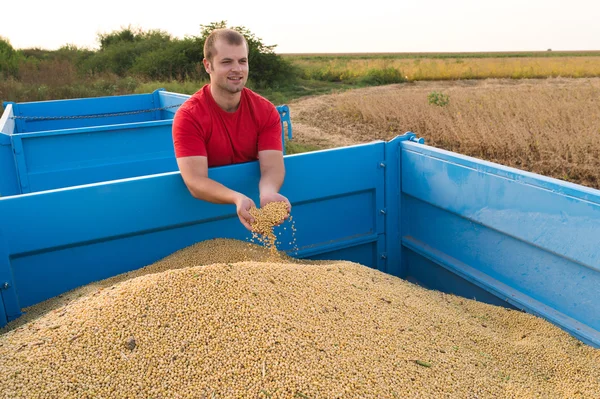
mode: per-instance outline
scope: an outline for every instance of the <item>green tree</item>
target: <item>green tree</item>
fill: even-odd
[[[139,29],[136,33],[129,25],[127,28],[123,28],[119,31],[115,31],[107,34],[99,34],[98,39],[100,43],[100,49],[103,50],[112,45],[119,43],[132,43],[136,41],[136,36],[140,34]]]
[[[18,78],[19,68],[19,63],[25,58],[22,53],[14,49],[8,40],[0,36],[0,78],[5,77],[5,78],[12,77]]]
[[[275,87],[290,82],[295,75],[292,65],[274,52],[276,45],[268,45],[264,44],[262,39],[253,34],[250,30],[243,26],[227,26],[227,21],[220,21],[211,23],[207,25],[201,25],[201,32],[200,41],[203,47],[206,39],[214,29],[229,28],[237,31],[243,35],[248,43],[249,57],[249,79],[256,87]]]
[[[174,41],[170,34],[159,30],[152,30],[145,32],[139,29],[135,30],[129,27],[118,31],[99,35],[98,39],[101,45],[100,49],[92,56],[87,58],[84,68],[93,73],[111,72],[121,76],[125,76],[131,73],[139,58],[146,54],[156,51],[167,49]]]

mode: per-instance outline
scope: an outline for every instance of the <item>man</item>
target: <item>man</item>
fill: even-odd
[[[278,112],[272,103],[245,87],[248,77],[248,45],[243,35],[231,29],[219,29],[213,31],[205,41],[203,66],[210,77],[210,82],[188,99],[179,109],[174,117],[172,133],[176,158],[183,179],[191,194],[196,198],[214,203],[235,205],[240,222],[250,231],[254,221],[248,211],[255,206],[253,200],[241,193],[230,189],[208,177],[208,167],[255,161],[259,160],[261,176],[259,184],[260,206],[276,201],[285,201],[291,211],[290,201],[279,192],[285,178],[280,120]]]

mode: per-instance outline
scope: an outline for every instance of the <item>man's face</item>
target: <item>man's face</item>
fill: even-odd
[[[230,93],[236,93],[241,91],[245,85],[248,77],[249,68],[248,64],[247,49],[245,45],[230,45],[224,40],[218,40],[215,44],[215,50],[216,54],[210,64],[205,58],[204,63],[206,70],[211,75],[211,83],[221,89]]]

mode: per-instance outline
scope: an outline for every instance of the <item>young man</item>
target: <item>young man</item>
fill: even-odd
[[[230,189],[208,177],[208,167],[255,161],[259,160],[261,175],[259,186],[261,208],[273,201],[285,201],[291,209],[290,201],[278,192],[284,182],[285,171],[283,159],[281,130],[279,114],[272,103],[245,87],[249,72],[247,43],[243,35],[231,29],[220,29],[212,32],[205,41],[203,66],[210,76],[210,82],[188,99],[175,114],[172,133],[176,158],[183,179],[191,194],[196,198],[214,203],[235,205],[240,222],[250,231],[253,220],[248,210],[255,205],[252,199],[243,194]]]

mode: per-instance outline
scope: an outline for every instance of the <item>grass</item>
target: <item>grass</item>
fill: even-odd
[[[285,86],[274,88],[255,88],[250,85],[248,86],[277,105],[288,103],[293,100],[305,97],[346,91],[354,88],[365,87],[365,85],[355,85],[344,83],[329,82],[312,79],[297,79],[292,83]]]
[[[291,155],[300,153],[316,151],[320,149],[320,147],[316,145],[311,144],[299,143],[295,141],[291,140],[293,141],[286,141],[286,154]]]

